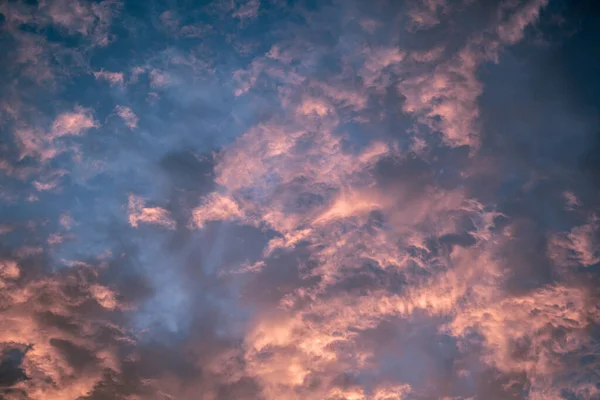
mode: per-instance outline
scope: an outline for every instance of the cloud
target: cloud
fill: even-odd
[[[67,230],[69,230],[75,225],[75,221],[73,219],[68,213],[65,213],[61,215],[60,214],[59,221],[60,226]]]
[[[111,42],[110,27],[112,20],[119,10],[120,3],[116,1],[103,1],[96,3],[90,3],[83,1],[68,1],[58,0],[43,5],[41,8],[48,16],[53,24],[57,25],[71,32],[75,32],[84,36],[90,37],[94,45],[105,46]]]
[[[66,150],[65,145],[59,141],[60,139],[71,136],[79,136],[84,134],[90,129],[100,127],[100,124],[95,120],[92,109],[76,106],[73,111],[66,111],[56,116],[48,131],[35,127],[24,126],[18,127],[14,130],[14,136],[20,150],[20,160],[28,156],[36,158],[43,162],[51,159]]]
[[[206,36],[207,33],[211,31],[211,26],[206,24],[199,23],[189,24],[184,24],[181,22],[181,18],[175,10],[167,10],[160,14],[159,18],[162,24],[171,35],[189,38],[197,38]]]
[[[407,99],[403,108],[405,112],[414,113],[420,116],[423,122],[435,130],[441,131],[447,144],[453,146],[469,145],[476,148],[478,144],[478,132],[477,121],[479,114],[477,101],[483,90],[482,84],[477,77],[478,68],[484,63],[497,60],[502,46],[513,44],[521,39],[525,28],[536,21],[541,8],[547,4],[545,0],[529,1],[516,10],[507,21],[499,21],[483,32],[472,37],[463,48],[445,62],[436,65],[431,72],[416,75],[405,80],[398,85],[398,89]],[[491,33],[491,37],[483,35]]]
[[[234,200],[216,193],[211,193],[204,201],[202,205],[193,210],[193,219],[196,226],[202,228],[206,222],[210,221],[229,220],[234,218],[238,218],[243,216],[242,212]]]
[[[561,390],[571,389],[580,395],[593,397],[599,390],[584,383],[575,384],[561,383],[561,376],[572,373],[572,369],[563,364],[561,358],[582,348],[595,354],[593,340],[585,333],[590,324],[596,324],[600,315],[596,307],[590,306],[586,292],[576,288],[560,287],[550,287],[535,292],[527,296],[506,299],[486,307],[466,311],[457,316],[450,326],[453,331],[460,334],[466,334],[470,328],[482,334],[485,349],[483,359],[503,372],[525,373],[531,384],[529,396],[533,398],[560,398]],[[585,367],[578,372],[582,374],[588,374]]]
[[[20,159],[29,156],[39,158],[41,162],[53,158],[62,150],[60,147],[54,146],[46,139],[46,133],[39,129],[25,128],[19,128],[15,130],[14,135],[20,149]]]
[[[434,27],[440,23],[440,14],[447,10],[448,5],[446,0],[426,0],[422,1],[414,1],[410,7],[408,13],[407,13],[411,21],[411,25],[410,26],[411,30],[426,29]]]
[[[52,190],[58,187],[60,180],[68,173],[63,170],[54,170],[42,176],[38,179],[32,182],[37,191],[47,191]]]
[[[118,369],[115,356],[109,345],[105,348],[103,342],[96,340],[103,329],[113,329],[103,321],[94,322],[82,320],[76,316],[75,309],[87,299],[94,299],[96,295],[91,295],[102,290],[98,285],[91,289],[87,282],[90,277],[71,275],[71,279],[62,280],[60,276],[37,279],[26,283],[18,279],[19,273],[11,273],[12,282],[4,288],[3,305],[3,319],[7,324],[0,338],[0,342],[10,349],[25,349],[15,361],[15,367],[20,366],[21,378],[15,378],[15,390],[22,390],[30,396],[42,396],[51,399],[85,395],[102,377],[102,369],[107,368]],[[113,345],[118,344],[118,335],[114,340]],[[33,307],[23,307],[24,304],[36,305]],[[79,270],[85,275],[91,271]],[[75,290],[76,293],[68,294],[68,290]]]
[[[0,285],[4,287],[7,283],[4,282],[4,280],[12,280],[17,279],[20,275],[20,270],[18,265],[15,260],[0,260],[0,275],[2,278]]]
[[[124,81],[124,77],[122,73],[118,72],[113,72],[102,70],[93,73],[95,78],[104,80],[108,82],[112,85],[123,85]]]
[[[76,135],[80,135],[92,128],[96,128],[99,126],[98,122],[94,119],[91,108],[75,107],[74,111],[70,111],[59,114],[54,121],[51,127],[50,134],[50,138],[53,139],[65,136]]]
[[[168,211],[160,207],[144,207],[144,200],[141,198],[130,194],[127,207],[129,224],[133,227],[137,227],[140,222],[159,225],[169,229],[175,229],[176,223],[170,217]]]
[[[118,116],[122,118],[126,126],[132,129],[136,128],[138,123],[139,118],[137,116],[130,108],[125,106],[118,105],[114,108]]]
[[[168,73],[156,69],[152,69],[149,74],[151,87],[156,88],[162,87],[167,85],[169,82],[169,78],[170,80]]]
[[[109,309],[114,309],[117,304],[115,297],[115,293],[109,289],[103,286],[99,285],[90,285],[90,291],[98,303],[103,307]]]
[[[600,243],[598,239],[599,229],[597,217],[591,215],[589,223],[573,227],[570,232],[554,234],[551,238],[549,244],[549,254],[553,261],[559,265],[567,267],[580,265],[586,267],[600,263]]]
[[[257,17],[260,5],[260,0],[244,0],[244,2],[233,12],[232,16],[241,20],[252,19]]]
[[[49,1],[0,4],[8,63],[0,65],[0,180],[0,236],[0,398],[244,400],[574,399],[597,398],[599,225],[597,188],[581,168],[597,140],[598,123],[593,106],[595,77],[581,65],[594,65],[588,18],[540,0],[482,2],[427,0],[370,3],[336,0],[329,2],[216,1],[205,4],[144,4],[134,10],[115,1]],[[553,23],[555,13],[565,14],[561,27]],[[575,20],[583,33],[564,29]],[[116,115],[122,122],[101,125]]]

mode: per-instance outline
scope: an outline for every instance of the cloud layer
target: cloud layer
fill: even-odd
[[[7,55],[0,81],[0,203],[0,399],[247,400],[600,399],[600,309],[599,305],[600,217],[598,174],[598,79],[592,71],[576,73],[599,54],[586,38],[599,35],[592,5],[574,6],[551,0],[489,1],[410,0],[402,2],[240,0],[178,3],[56,0],[41,2],[15,1],[0,5],[0,44]]]

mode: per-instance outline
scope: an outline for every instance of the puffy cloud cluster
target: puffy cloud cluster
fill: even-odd
[[[70,136],[77,136],[85,134],[90,129],[99,127],[99,123],[94,118],[92,110],[80,107],[75,107],[74,111],[67,111],[59,114],[55,119],[47,131],[42,129],[24,126],[15,130],[14,135],[20,149],[20,158],[29,157],[37,158],[42,162],[52,159],[67,149],[59,139]]]
[[[0,340],[3,350],[3,361],[6,365],[3,372],[4,395],[8,398],[44,398],[53,399],[78,398],[91,392],[94,386],[102,377],[105,370],[119,371],[118,347],[133,342],[123,330],[110,322],[106,315],[115,309],[117,302],[114,290],[97,282],[97,272],[92,268],[75,268],[70,272],[49,277],[29,278],[25,270],[31,264],[19,265],[15,260],[4,260],[2,271],[2,312],[3,328]]]

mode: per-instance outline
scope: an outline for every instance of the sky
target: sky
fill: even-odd
[[[600,5],[592,0],[148,0],[0,0],[0,400],[577,400],[600,399],[600,76]]]

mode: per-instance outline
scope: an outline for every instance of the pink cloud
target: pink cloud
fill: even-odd
[[[86,396],[101,379],[105,370],[119,371],[118,356],[115,351],[116,340],[109,345],[104,344],[94,339],[101,330],[112,329],[110,322],[103,318],[94,323],[88,323],[79,320],[72,307],[78,302],[89,301],[97,301],[100,306],[109,309],[116,307],[115,299],[116,293],[95,281],[93,270],[88,267],[72,267],[77,273],[70,273],[64,280],[59,274],[28,281],[25,285],[17,283],[20,273],[20,266],[12,261],[0,261],[0,286],[3,286],[3,321],[7,324],[0,334],[1,352],[6,348],[24,348],[26,353],[21,366],[29,379],[18,383],[19,390],[23,390],[30,396],[56,400]],[[51,324],[45,324],[39,313],[54,318],[61,318],[72,321],[78,326],[77,333],[65,331]],[[88,356],[94,362],[86,364],[84,372],[71,364],[69,349]],[[69,293],[68,288],[76,289],[78,294]]]
[[[140,223],[152,224],[153,225],[158,225],[170,230],[175,229],[176,225],[175,221],[170,216],[168,211],[160,207],[144,207],[144,199],[130,194],[127,207],[129,224],[133,227],[138,227]]]
[[[202,205],[193,210],[193,217],[194,223],[198,228],[202,228],[206,222],[213,221],[227,220],[239,218],[243,216],[243,214],[239,207],[233,199],[216,193],[212,193],[205,198]]]
[[[22,179],[32,177],[28,194],[40,210],[47,198],[55,198],[66,171],[49,169],[59,153],[75,151],[73,177],[108,171],[117,188],[143,185],[156,196],[167,196],[168,207],[131,194],[126,204],[106,204],[107,215],[96,215],[97,208],[58,208],[53,217],[0,230],[9,243],[23,228],[32,243],[7,252],[0,261],[0,300],[7,328],[0,333],[0,354],[5,341],[28,349],[22,368],[31,379],[17,383],[32,398],[65,399],[88,397],[118,387],[135,372],[131,399],[225,397],[240,399],[395,400],[414,398],[461,399],[486,393],[488,384],[516,387],[533,399],[557,399],[567,392],[587,399],[598,395],[594,365],[580,363],[580,354],[598,355],[597,344],[589,333],[600,321],[593,284],[580,279],[600,261],[598,217],[586,209],[589,193],[555,188],[561,181],[543,178],[544,200],[542,214],[556,206],[561,230],[534,232],[535,246],[520,236],[514,213],[537,223],[537,208],[514,211],[542,179],[517,188],[510,204],[495,194],[513,174],[528,178],[530,164],[488,167],[496,158],[481,152],[480,97],[486,88],[480,78],[481,66],[498,60],[503,49],[522,40],[527,27],[536,22],[544,0],[491,4],[486,25],[474,32],[449,38],[432,28],[470,5],[438,0],[420,0],[397,6],[410,19],[408,32],[397,15],[383,15],[378,5],[319,5],[318,12],[302,9],[302,23],[285,25],[283,38],[267,45],[262,53],[234,72],[190,52],[166,52],[130,70],[130,83],[146,73],[153,89],[169,88],[161,103],[133,107],[141,115],[201,86],[182,87],[187,78],[178,68],[192,73],[194,85],[210,75],[202,101],[211,102],[214,82],[224,83],[227,102],[218,103],[217,126],[244,130],[221,140],[208,168],[187,147],[181,156],[179,145],[204,143],[184,117],[166,136],[150,126],[122,151],[90,162],[85,147],[73,147],[89,130],[101,128],[95,117],[102,111],[79,107],[58,114],[45,130],[8,108],[20,159],[0,163],[1,173]],[[101,25],[100,3],[75,2],[71,10],[60,0],[57,7],[44,3],[55,23],[70,33],[110,40],[110,28]],[[219,23],[238,19],[245,23],[272,9],[252,0],[244,3],[225,1],[210,5],[219,10]],[[186,35],[185,14],[167,10],[161,14],[159,31],[175,43]],[[108,238],[115,254],[92,254],[116,208],[122,222],[134,228]],[[107,109],[130,129],[138,127],[139,117],[129,106],[112,104]],[[124,74],[101,70],[93,75],[114,85],[124,85]],[[24,64],[37,62],[44,47],[33,46],[21,55]],[[549,275],[538,279],[520,279],[532,263]],[[92,361],[84,368],[76,367],[67,354],[72,349]],[[46,257],[53,262],[37,277],[33,274]],[[231,35],[233,54],[245,45]],[[140,166],[138,179],[129,183],[130,171]],[[28,169],[26,157],[36,158],[35,169]],[[426,46],[412,35],[427,34]],[[130,86],[116,95],[133,94]]]
[[[579,265],[587,267],[600,263],[600,242],[597,237],[600,232],[600,227],[599,218],[593,215],[589,217],[589,221],[585,224],[573,227],[569,232],[563,232],[551,235],[548,252],[552,260],[561,267],[571,267]]]
[[[237,8],[233,13],[232,16],[242,20],[257,18],[260,5],[260,0],[244,0],[244,3]]]
[[[123,85],[124,79],[124,77],[122,73],[117,72],[113,72],[102,70],[93,73],[96,79],[100,80],[101,79],[106,81],[110,83],[112,86],[117,85]]]
[[[427,29],[439,24],[441,15],[447,10],[448,5],[446,0],[418,0],[409,2],[409,9],[407,14],[410,18],[412,23],[410,27],[411,30]]]
[[[51,138],[58,138],[63,136],[80,135],[90,129],[99,127],[98,123],[93,116],[92,109],[80,107],[75,107],[74,111],[70,111],[59,114],[54,121],[51,128],[50,135]]]
[[[114,16],[118,13],[121,4],[117,1],[107,0],[91,3],[78,0],[69,1],[61,0],[51,2],[42,4],[42,9],[48,16],[51,22],[71,32],[77,33],[90,38],[94,45],[105,46],[111,42],[110,25]]]
[[[443,133],[446,143],[451,146],[469,145],[473,148],[478,148],[478,120],[479,114],[478,99],[484,89],[477,77],[478,68],[483,62],[496,61],[502,46],[513,44],[521,39],[525,28],[536,21],[540,10],[546,4],[546,0],[534,0],[517,9],[508,21],[500,21],[488,29],[497,36],[476,35],[454,56],[442,63],[438,63],[429,71],[419,73],[399,83],[397,87],[399,92],[405,96],[407,100],[404,106],[404,111],[418,116],[422,122]],[[418,61],[425,60],[421,57]]]
[[[125,106],[118,105],[114,108],[118,116],[122,118],[126,126],[132,129],[136,128],[139,120],[137,116],[130,108]]]
[[[164,71],[161,71],[157,69],[152,69],[149,74],[151,87],[156,88],[162,87],[166,86],[169,82],[170,78],[169,74]]]

